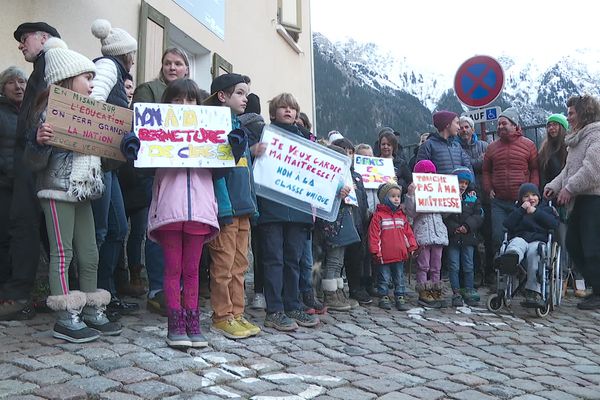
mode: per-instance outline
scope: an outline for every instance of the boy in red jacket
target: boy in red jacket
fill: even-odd
[[[400,208],[401,200],[401,187],[395,183],[387,183],[380,186],[378,190],[378,197],[380,202],[377,206],[369,227],[369,250],[373,257],[374,263],[379,264],[377,280],[377,291],[380,296],[379,307],[388,310],[392,309],[388,293],[390,278],[394,284],[394,294],[397,310],[406,311],[411,308],[406,304],[404,274],[404,263],[412,252],[418,248],[414,235],[406,216]]]

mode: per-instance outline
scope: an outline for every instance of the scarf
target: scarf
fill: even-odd
[[[72,167],[69,182],[68,195],[80,201],[97,198],[103,193],[104,189],[103,176],[100,157],[96,156],[83,154],[73,151]]]

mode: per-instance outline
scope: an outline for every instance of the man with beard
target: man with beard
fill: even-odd
[[[538,154],[535,145],[531,140],[523,136],[517,111],[513,106],[500,113],[497,126],[497,132],[500,139],[490,144],[485,153],[483,163],[483,189],[491,200],[492,240],[495,252],[499,249],[503,238],[503,223],[506,217],[513,210],[515,202],[518,198],[519,186],[527,181],[539,187]]]

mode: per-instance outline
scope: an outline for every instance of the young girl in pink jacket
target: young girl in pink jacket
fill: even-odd
[[[200,330],[198,305],[199,267],[203,244],[214,238],[219,231],[217,216],[218,211],[213,188],[213,178],[211,169],[201,168],[160,168],[156,170],[148,221],[148,237],[159,243],[163,250],[165,262],[164,275],[164,290],[168,320],[167,344],[173,348],[203,347],[209,345]],[[204,98],[195,82],[190,79],[179,79],[170,83],[163,95],[162,103],[198,105]],[[180,284],[183,276],[183,308],[181,303]]]

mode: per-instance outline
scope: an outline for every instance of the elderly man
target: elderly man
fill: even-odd
[[[25,148],[27,130],[34,124],[34,104],[39,93],[47,88],[44,78],[45,64],[43,45],[51,37],[61,37],[56,29],[44,22],[27,22],[18,26],[14,33],[14,37],[26,61],[34,64],[33,71],[29,79],[20,108],[16,128],[16,138],[14,156],[14,180],[9,217],[11,267],[10,276],[0,289],[0,320],[27,319],[33,318],[35,312],[31,303],[31,294],[39,261],[41,209],[34,188],[33,174],[22,162],[23,153]]]
[[[484,154],[488,146],[487,142],[479,140],[474,130],[474,122],[469,116],[461,116],[459,120],[460,129],[459,132],[461,146],[464,152],[469,156],[473,170],[475,174],[476,181],[480,187],[481,185],[481,179]]]
[[[499,250],[503,237],[503,223],[506,217],[513,209],[514,203],[518,198],[518,192],[521,184],[529,182],[539,186],[538,154],[534,143],[530,139],[523,137],[517,109],[511,107],[502,112],[498,120],[497,131],[500,139],[490,144],[485,152],[483,164],[483,189],[489,196],[491,200],[492,238],[495,251]]]

